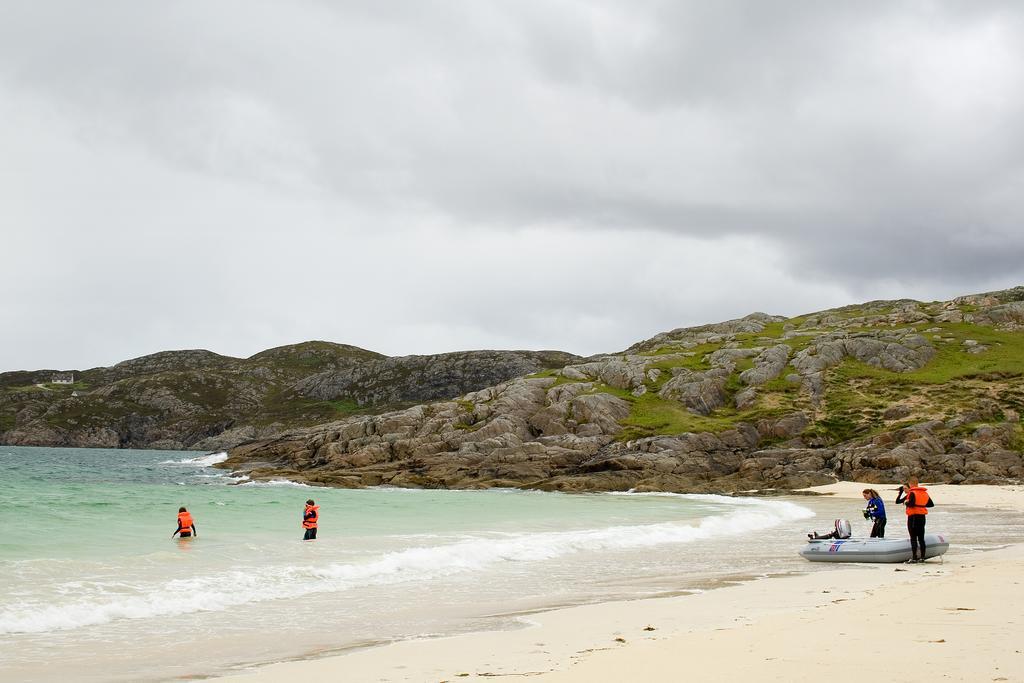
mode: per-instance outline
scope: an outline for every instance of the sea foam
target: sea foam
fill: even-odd
[[[471,537],[451,543],[416,547],[377,555],[364,562],[255,567],[143,585],[136,584],[120,586],[116,591],[77,592],[76,599],[56,603],[34,599],[0,606],[0,634],[45,632],[74,629],[126,619],[143,619],[208,611],[219,611],[249,603],[300,597],[310,594],[345,591],[361,587],[424,581],[460,573],[481,571],[512,562],[541,562],[581,552],[630,550],[693,542],[704,539],[748,534],[815,515],[811,510],[789,502],[715,497],[715,502],[731,503],[735,509],[725,514],[702,518],[698,523],[670,522],[557,532],[519,533]]]
[[[184,466],[207,467],[226,461],[229,455],[225,452],[218,452],[201,456],[179,460],[170,460],[162,461],[158,464],[167,465],[179,465]]]
[[[275,479],[264,481],[248,481],[249,477],[245,475],[244,479],[236,479],[240,482],[239,486],[250,487],[286,487],[315,488],[310,485],[285,479]]]

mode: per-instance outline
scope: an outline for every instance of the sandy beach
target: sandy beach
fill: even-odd
[[[1024,681],[1024,647],[1018,638],[1024,623],[1024,545],[1010,545],[996,550],[954,556],[920,565],[840,565],[821,571],[751,581],[684,596],[582,606],[523,616],[524,628],[515,631],[481,632],[447,638],[407,641],[320,658],[279,663],[224,678],[231,683],[293,681],[450,681],[526,677],[547,681],[621,681],[736,680],[737,675],[760,681],[801,680],[824,674],[831,681],[852,681],[875,677],[897,677],[905,681]],[[993,510],[1024,511],[1024,486],[936,486],[928,488],[942,505],[962,505]],[[811,490],[841,498],[859,499],[863,484],[844,482]],[[888,536],[897,537],[904,532],[900,510],[892,509]],[[891,501],[894,487],[874,485]]]

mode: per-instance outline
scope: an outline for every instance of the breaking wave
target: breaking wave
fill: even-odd
[[[286,487],[315,488],[310,485],[285,479],[274,479],[266,481],[248,481],[249,477],[245,475],[244,479],[239,478],[238,481],[242,482],[238,486],[249,487]]]
[[[170,460],[162,461],[158,464],[167,465],[179,465],[201,467],[208,467],[226,461],[229,455],[225,452],[218,452],[197,457],[180,460]]]
[[[812,511],[790,502],[714,497],[715,502],[732,503],[734,509],[725,514],[705,517],[696,522],[668,522],[560,532],[543,532],[477,536],[454,542],[410,548],[376,555],[362,562],[254,567],[148,584],[123,584],[112,590],[109,585],[100,590],[76,590],[76,599],[59,601],[30,600],[0,606],[0,634],[35,633],[74,629],[127,619],[146,619],[198,612],[221,611],[244,604],[300,597],[312,594],[345,591],[362,587],[425,581],[454,574],[480,571],[506,563],[541,562],[581,552],[641,549],[672,544],[682,544],[717,537],[743,535],[814,516]],[[244,485],[293,485],[265,482]]]

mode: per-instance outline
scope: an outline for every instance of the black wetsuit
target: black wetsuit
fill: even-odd
[[[907,516],[907,526],[910,537],[912,549],[912,559],[924,560],[926,552],[925,535],[925,530],[927,515],[923,514],[912,514]],[[916,507],[913,493],[900,490],[895,501],[898,504],[904,504],[910,507]]]
[[[196,527],[194,523],[189,527],[187,529],[182,527],[179,520],[178,530],[177,531],[179,538],[188,538],[193,535],[193,531],[197,531]]]
[[[887,522],[886,518],[882,517],[880,518],[876,518],[875,517],[870,535],[871,538],[884,538],[884,530]]]
[[[907,525],[912,547],[912,553],[913,557],[923,560],[926,552],[925,535],[926,515],[909,515],[907,519]]]

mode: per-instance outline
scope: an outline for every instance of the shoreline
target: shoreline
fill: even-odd
[[[832,565],[828,570],[775,575],[686,595],[600,603],[542,611],[519,617],[525,628],[406,640],[308,659],[284,661],[221,676],[227,683],[272,683],[295,680],[454,681],[523,675],[547,681],[681,680],[683,675],[701,680],[724,680],[747,674],[758,680],[793,680],[808,676],[805,666],[826,666],[830,680],[860,680],[872,672],[833,666],[844,657],[873,658],[887,669],[914,669],[910,680],[1024,680],[1024,649],[1014,643],[1012,624],[1024,624],[1024,620],[1024,544],[1009,544],[1004,548],[974,552],[910,567],[899,565]],[[1024,485],[939,485],[928,487],[940,505],[963,505],[977,508],[1024,512]],[[891,485],[839,482],[806,491],[845,499],[859,499],[862,488],[878,488],[888,500]],[[991,651],[985,658],[967,657],[975,650]]]

